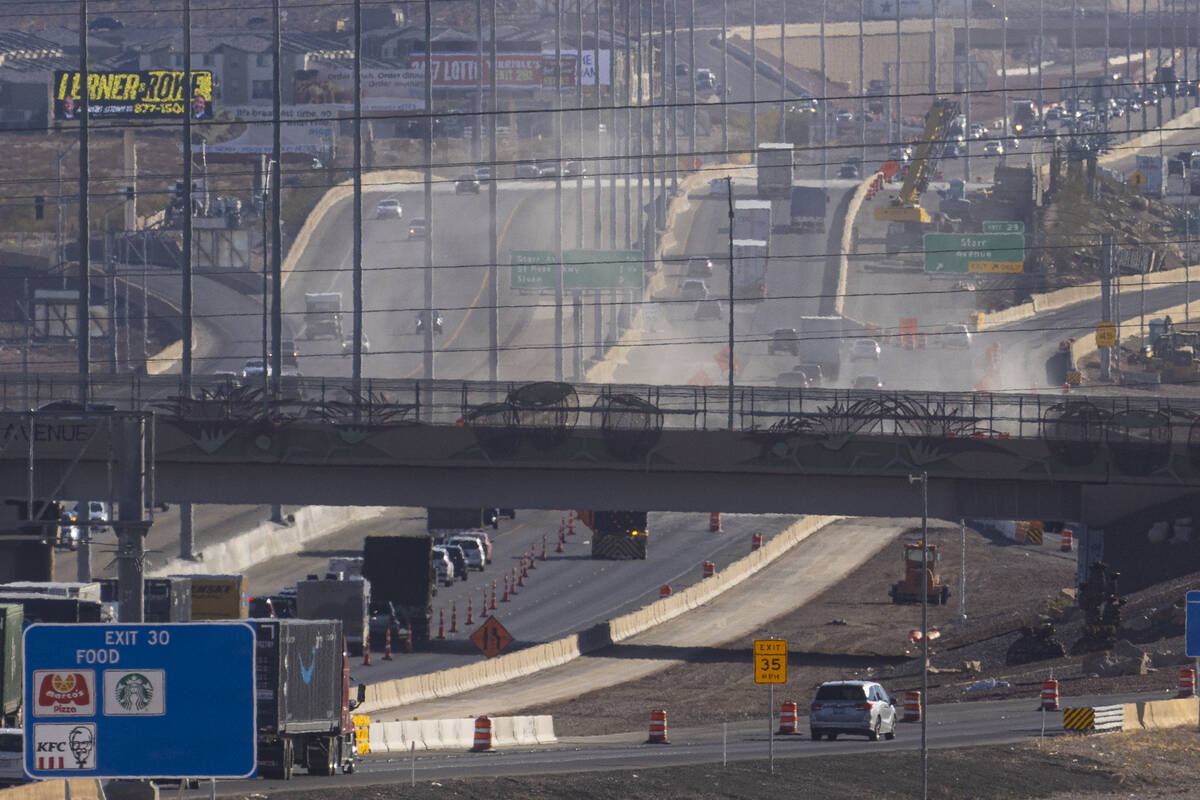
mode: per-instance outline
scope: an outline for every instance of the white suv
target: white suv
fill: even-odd
[[[455,571],[454,564],[445,548],[440,546],[434,546],[432,556],[437,578],[444,586],[452,586],[456,576]]]
[[[887,739],[895,739],[898,720],[894,702],[879,683],[861,680],[828,681],[819,687],[810,708],[809,718],[811,737],[815,742],[823,737],[833,741],[841,733],[866,736],[870,741],[875,741],[882,735]]]

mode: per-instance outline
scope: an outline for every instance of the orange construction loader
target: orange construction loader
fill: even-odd
[[[918,543],[904,543],[903,557],[905,568],[904,580],[899,583],[893,584],[889,593],[894,603],[920,603],[922,586],[927,593],[929,603],[946,605],[949,597],[949,588],[941,580],[939,573],[940,552],[937,545]],[[925,576],[922,575],[922,549],[926,552],[925,559]]]

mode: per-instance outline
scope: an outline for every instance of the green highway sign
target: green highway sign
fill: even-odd
[[[1002,273],[1022,273],[1024,264],[1024,235],[1020,233],[942,234],[931,233],[924,235],[924,272],[929,274]]]
[[[1024,222],[1020,221],[984,221],[982,224],[982,233],[1024,233]]]
[[[565,290],[602,289],[643,289],[643,267],[642,252],[635,250],[566,250],[564,254],[563,280]],[[512,251],[510,280],[512,289],[553,289],[555,285],[556,259],[553,251],[536,250],[532,251]]]

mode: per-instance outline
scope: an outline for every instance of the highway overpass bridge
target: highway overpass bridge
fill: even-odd
[[[526,508],[628,508],[671,511],[781,512],[885,516],[919,516],[922,496],[908,477],[927,472],[930,515],[938,518],[1071,519],[1102,528],[1153,508],[1188,508],[1200,492],[1200,402],[1150,397],[968,393],[960,394],[736,387],[732,395],[724,387],[525,384],[456,381],[366,380],[355,404],[348,379],[307,379],[281,387],[292,399],[265,401],[262,390],[195,380],[190,398],[180,393],[176,377],[92,378],[92,400],[119,409],[18,411],[0,412],[0,476],[12,497],[113,497],[121,471],[123,420],[146,420],[146,491],[157,502],[447,506],[498,505]],[[72,394],[78,384],[69,376],[0,382],[0,403],[6,409],[33,408]]]

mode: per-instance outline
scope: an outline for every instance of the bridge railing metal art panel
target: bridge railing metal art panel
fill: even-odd
[[[586,459],[598,468],[733,470],[826,474],[899,473],[916,468],[947,476],[967,475],[1102,482],[1117,478],[1200,486],[1200,403],[1171,398],[862,391],[739,386],[732,394],[734,430],[729,430],[730,391],[714,387],[456,381],[364,380],[356,395],[348,378],[288,378],[272,396],[257,383],[196,377],[185,394],[177,376],[93,376],[87,417],[107,409],[153,411],[158,419],[160,461],[335,463],[574,464]],[[9,412],[41,409],[71,415],[78,384],[70,375],[35,375],[27,381],[0,375],[0,405]]]
[[[277,394],[263,391],[260,379],[245,381],[194,375],[189,393],[184,393],[178,375],[150,376],[131,374],[123,376],[91,375],[90,403],[122,410],[151,410],[183,418],[246,420],[276,419],[339,422],[353,418],[371,425],[475,425],[483,427],[574,428],[728,430],[729,391],[726,387],[421,380],[364,379],[357,397],[348,378],[283,377]],[[1188,428],[1188,438],[1200,447],[1200,430],[1193,434],[1191,425],[1200,418],[1200,400],[1121,396],[918,392],[737,386],[733,393],[734,429],[741,432],[776,430],[903,436],[1045,438],[1073,442],[1104,441],[1161,442],[1176,437],[1181,426]],[[78,378],[68,374],[34,374],[27,377],[0,374],[0,411],[26,411],[78,398]]]

